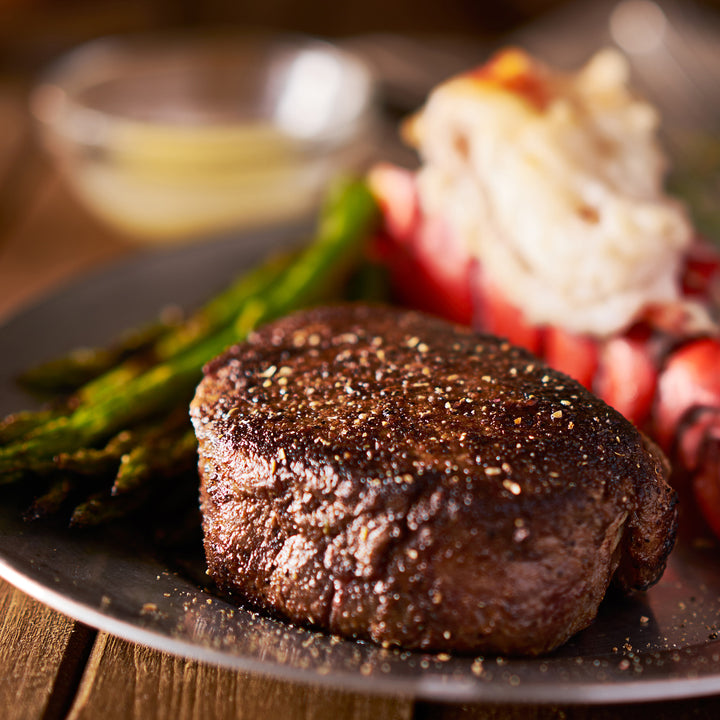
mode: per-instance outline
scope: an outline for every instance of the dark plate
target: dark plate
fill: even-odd
[[[720,692],[720,644],[714,640],[720,626],[720,554],[714,542],[683,532],[663,580],[648,592],[631,598],[607,598],[595,623],[555,654],[535,659],[478,658],[399,652],[334,638],[273,620],[243,608],[236,608],[204,589],[200,543],[174,557],[148,544],[130,542],[121,529],[99,535],[20,521],[18,505],[7,497],[0,512],[0,575],[27,593],[58,610],[85,623],[157,649],[236,668],[272,674],[285,678],[381,693],[407,694],[434,700],[589,703],[674,698]],[[28,399],[14,387],[13,377],[24,367],[75,346],[102,343],[120,331],[152,319],[169,302],[192,308],[229,281],[234,275],[292,233],[278,232],[142,255],[66,286],[0,327],[0,413],[28,407]],[[697,526],[690,517],[685,524]]]

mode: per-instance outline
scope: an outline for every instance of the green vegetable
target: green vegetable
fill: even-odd
[[[272,258],[247,274],[183,323],[159,334],[138,353],[120,354],[121,362],[79,388],[68,402],[68,410],[18,414],[0,425],[0,484],[34,479],[56,472],[59,478],[36,503],[31,515],[40,516],[62,505],[78,484],[71,478],[86,475],[113,476],[113,488],[95,493],[74,511],[72,523],[91,524],[138,508],[153,483],[184,471],[196,462],[196,445],[187,417],[187,406],[202,375],[202,366],[232,344],[243,340],[256,326],[308,305],[341,297],[347,278],[359,262],[377,216],[376,204],[363,182],[345,182],[329,194],[314,240],[299,253]],[[69,367],[67,360],[50,367],[54,371]]]
[[[45,409],[38,411],[23,411],[12,414],[0,421],[0,445],[4,445],[21,440],[34,430],[52,419],[59,417],[65,413],[55,409]]]
[[[19,376],[18,381],[20,385],[31,392],[41,395],[66,394],[74,391],[110,370],[129,357],[136,356],[150,351],[160,338],[170,331],[171,325],[169,320],[161,321],[140,330],[129,333],[118,341],[106,348],[78,348],[59,358],[51,360],[29,369]]]

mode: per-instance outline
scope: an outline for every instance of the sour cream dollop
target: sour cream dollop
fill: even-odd
[[[511,302],[534,324],[555,324],[575,332],[604,336],[623,330],[648,307],[679,300],[678,277],[682,256],[692,239],[692,227],[681,205],[664,193],[663,182],[666,162],[657,140],[659,117],[654,108],[629,92],[627,62],[618,52],[600,51],[579,73],[567,74],[551,71],[519,50],[505,50],[479,70],[446,81],[432,92],[425,106],[406,126],[406,135],[419,152],[422,164],[417,181],[423,214],[442,218]]]

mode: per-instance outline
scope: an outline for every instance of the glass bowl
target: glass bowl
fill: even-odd
[[[32,93],[31,110],[41,126],[43,141],[58,161],[73,188],[86,205],[109,223],[141,240],[163,242],[190,237],[205,237],[230,228],[292,221],[311,212],[331,175],[360,168],[372,147],[374,123],[373,77],[367,67],[354,56],[329,43],[307,38],[215,35],[207,36],[127,37],[96,40],[76,50],[53,66]]]

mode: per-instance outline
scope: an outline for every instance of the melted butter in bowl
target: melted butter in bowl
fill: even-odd
[[[45,142],[59,162],[75,192],[96,215],[139,240],[161,242],[205,236],[228,229],[295,220],[312,211],[326,180],[336,172],[361,167],[371,146],[373,128],[372,77],[357,59],[329,44],[311,40],[222,37],[186,39],[131,38],[95,41],[61,61],[36,88],[31,106],[42,127]]]
[[[147,126],[136,124],[123,127],[112,140],[105,153],[96,159],[87,158],[73,179],[74,186],[85,202],[107,221],[131,234],[160,241],[239,226],[269,223],[299,217],[313,205],[317,189],[325,176],[324,165],[306,158],[303,149],[270,123],[257,122],[238,127],[199,127]]]

